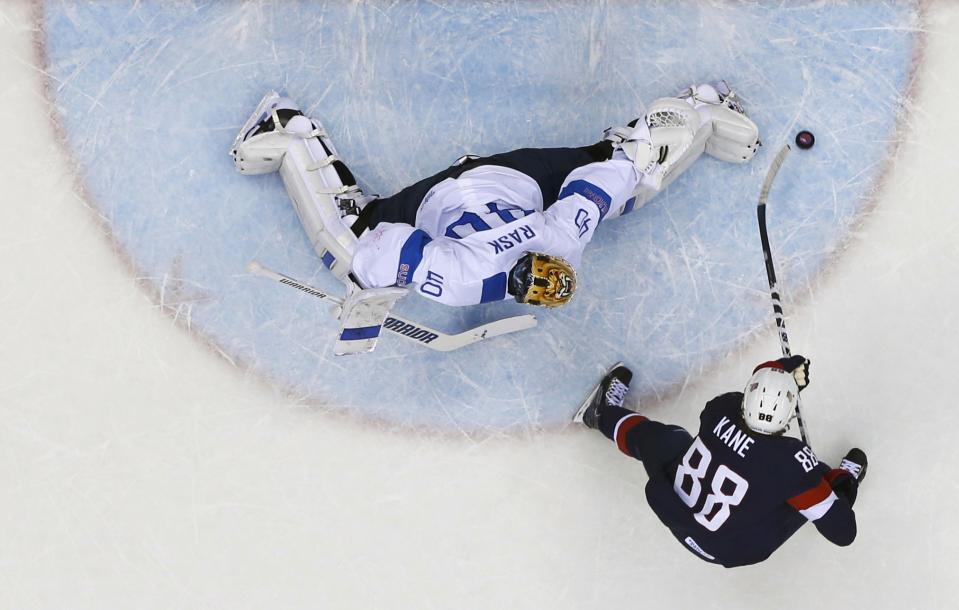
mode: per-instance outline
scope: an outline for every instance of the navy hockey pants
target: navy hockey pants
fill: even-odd
[[[615,442],[624,453],[642,462],[651,479],[664,479],[667,468],[680,460],[693,441],[693,437],[682,427],[650,420],[646,420],[629,430],[619,438],[613,438],[617,423],[625,417],[634,413],[626,409],[613,406],[606,406],[603,411],[600,426],[602,433]]]
[[[673,490],[672,467],[680,461],[694,440],[687,430],[677,425],[667,424],[646,419],[623,432],[622,426],[617,437],[617,423],[634,412],[614,406],[606,406],[600,421],[600,429],[605,435],[616,443],[621,451],[642,462],[649,478],[646,488],[647,501],[660,519],[678,541],[691,553],[700,559],[709,563],[723,564],[717,558],[710,559],[693,549],[687,539],[689,534],[670,525],[664,515],[685,513],[687,509]]]
[[[529,176],[537,182],[543,195],[545,210],[557,200],[562,184],[574,169],[595,162],[609,160],[612,154],[612,144],[605,140],[592,145],[573,148],[525,148],[490,156],[467,160],[459,165],[455,165],[403,189],[394,195],[372,201],[365,208],[352,228],[357,235],[367,228],[373,228],[382,221],[415,225],[417,211],[428,192],[438,183],[448,178],[456,178],[466,171],[484,165],[493,165],[511,168]]]

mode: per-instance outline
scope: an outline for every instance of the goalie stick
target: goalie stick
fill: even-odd
[[[457,334],[447,334],[399,316],[391,315],[386,318],[383,328],[418,344],[437,351],[448,352],[487,339],[537,326],[537,319],[530,313],[498,320],[472,328]],[[319,299],[323,299],[339,305],[343,303],[343,299],[333,296],[311,286],[265,267],[254,260],[248,264],[247,269],[251,274],[268,278],[301,291]]]
[[[760,194],[757,207],[757,212],[759,228],[767,276],[777,329],[783,355],[787,357],[792,356],[782,308],[768,236],[766,222],[766,204],[771,186],[785,159],[791,151],[791,147],[787,144],[779,152],[774,159],[765,177]],[[801,437],[806,446],[811,446],[802,415],[800,401],[797,395],[796,417]]]

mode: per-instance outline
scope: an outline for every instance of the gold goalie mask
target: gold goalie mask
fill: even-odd
[[[576,278],[574,269],[562,258],[534,252],[528,252],[518,261],[509,274],[508,290],[514,297],[517,302],[548,307],[558,307],[568,302],[572,297],[576,288]]]

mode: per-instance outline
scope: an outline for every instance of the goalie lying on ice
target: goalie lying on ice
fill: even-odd
[[[383,199],[363,195],[320,122],[303,115],[293,101],[270,91],[238,134],[231,151],[236,168],[245,175],[279,171],[300,219],[321,259],[339,279],[367,288],[412,286],[418,293],[449,305],[469,305],[513,298],[518,302],[551,307],[567,303],[576,289],[575,269],[580,263],[583,250],[601,223],[638,208],[688,168],[704,151],[721,160],[739,163],[750,161],[759,145],[758,131],[725,83],[692,87],[678,97],[655,100],[645,116],[624,126],[607,129],[601,142],[578,148],[521,149],[482,158],[465,156],[446,169]]]

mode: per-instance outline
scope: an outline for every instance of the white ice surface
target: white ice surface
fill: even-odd
[[[0,608],[767,608],[959,608],[954,585],[959,538],[953,515],[959,498],[959,451],[952,441],[959,419],[952,388],[959,332],[959,210],[955,204],[958,163],[953,154],[959,129],[953,106],[959,97],[959,5],[929,3],[927,45],[906,140],[876,207],[806,304],[790,309],[789,334],[816,358],[806,412],[818,453],[835,457],[855,443],[870,452],[871,471],[856,508],[861,532],[853,547],[836,549],[807,527],[764,565],[730,572],[700,563],[677,545],[644,504],[642,467],[618,455],[604,438],[584,430],[480,440],[392,431],[295,403],[204,349],[141,293],[77,191],[60,144],[56,142],[33,41],[32,3],[0,2],[0,104],[5,116],[0,146],[4,190],[0,221]],[[736,385],[746,369],[779,348],[771,334],[650,413],[691,426],[705,400]]]

